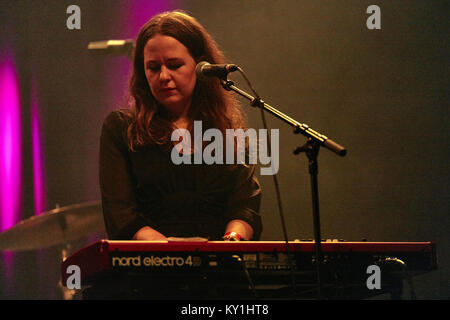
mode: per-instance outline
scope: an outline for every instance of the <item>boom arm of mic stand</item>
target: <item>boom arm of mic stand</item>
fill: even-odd
[[[298,134],[299,133],[320,143],[324,147],[328,149],[336,154],[340,156],[346,156],[347,150],[343,147],[335,142],[324,135],[319,133],[312,129],[307,125],[299,122],[286,115],[275,108],[269,105],[263,101],[254,97],[246,92],[236,87],[232,81],[224,79],[221,79],[221,83],[224,89],[235,92],[251,101],[251,105],[255,107],[259,107],[270,113],[279,119],[285,122],[294,127],[294,133]]]

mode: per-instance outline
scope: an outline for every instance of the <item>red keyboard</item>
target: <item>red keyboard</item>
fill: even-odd
[[[172,273],[193,274],[212,272],[216,269],[227,270],[227,265],[224,261],[231,259],[239,259],[252,276],[256,277],[267,274],[275,275],[285,273],[292,265],[296,272],[307,272],[315,270],[315,243],[311,241],[295,241],[289,242],[289,250],[293,259],[288,261],[286,243],[282,241],[248,241],[234,242],[212,241],[177,241],[173,242],[127,241],[119,241],[101,240],[78,251],[66,259],[61,265],[62,283],[65,284],[68,277],[67,269],[71,264],[79,267],[81,271],[81,280],[83,284],[93,283],[106,275],[112,276],[116,273],[130,272],[151,275]],[[377,263],[387,258],[394,258],[405,263],[410,271],[415,274],[426,272],[437,269],[436,248],[434,242],[351,242],[334,240],[322,242],[323,264],[327,269],[329,265],[334,268],[339,265],[365,271],[368,265]]]

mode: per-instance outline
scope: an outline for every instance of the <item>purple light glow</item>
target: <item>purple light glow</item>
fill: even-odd
[[[43,166],[43,157],[41,135],[42,132],[40,118],[40,109],[38,93],[38,84],[35,78],[32,76],[31,85],[31,130],[32,152],[34,202],[34,207],[35,215],[39,215],[45,211],[45,190]],[[37,252],[37,262],[36,260],[38,274],[43,274],[47,273],[49,256],[48,252],[43,249],[39,249]],[[39,290],[42,292],[54,292],[48,289],[48,281],[40,277],[38,283]],[[56,299],[53,295],[50,299]]]
[[[137,0],[133,1],[121,2],[118,7],[120,16],[118,20],[120,25],[120,28],[123,32],[122,37],[129,38],[136,38],[137,34],[142,26],[154,15],[168,10],[170,9],[170,5],[169,1],[165,0],[154,0],[150,1],[146,0]]]
[[[31,101],[31,115],[32,137],[32,149],[33,171],[34,197],[34,202],[35,214],[38,215],[45,210],[45,190],[43,168],[42,147],[41,138],[41,134],[38,99],[37,92],[37,86],[35,81],[33,80],[32,84]]]
[[[0,57],[0,209],[1,220],[0,229],[2,231],[8,229],[18,222],[20,216],[19,212],[20,208],[21,174],[21,142],[20,119],[20,107],[18,81],[13,60],[9,54],[5,54]]]

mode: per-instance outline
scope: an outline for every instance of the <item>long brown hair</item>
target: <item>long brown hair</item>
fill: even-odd
[[[176,39],[186,47],[196,63],[203,61],[207,61],[212,64],[220,64],[225,63],[225,57],[214,40],[206,30],[195,18],[184,12],[178,11],[164,12],[153,17],[141,28],[136,41],[133,63],[133,71],[130,81],[130,93],[132,100],[131,108],[127,112],[131,119],[127,132],[129,148],[134,151],[136,147],[154,145],[171,146],[171,135],[174,128],[166,109],[158,103],[152,94],[145,75],[143,51],[148,40],[158,34],[172,37]],[[191,121],[202,120],[203,131],[209,128],[219,129],[224,135],[226,129],[246,128],[246,122],[244,114],[233,96],[222,88],[218,79],[211,79],[205,80],[197,79],[188,116]]]

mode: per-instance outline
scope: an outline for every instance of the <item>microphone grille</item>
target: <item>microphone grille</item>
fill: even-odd
[[[202,70],[204,66],[211,64],[205,61],[203,61],[198,63],[195,69],[196,76],[199,78],[206,79],[207,77],[203,74]]]

